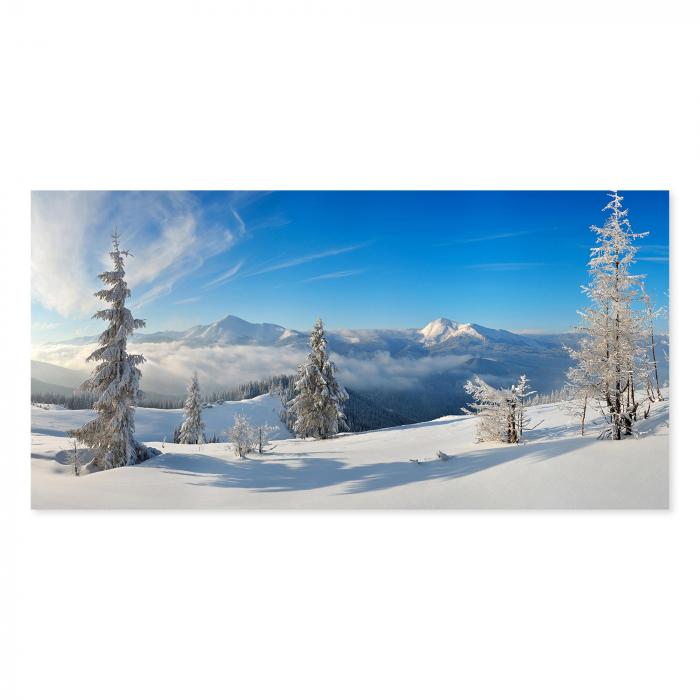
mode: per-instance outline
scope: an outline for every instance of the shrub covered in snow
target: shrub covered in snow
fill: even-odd
[[[246,414],[237,414],[234,419],[234,422],[227,432],[228,439],[239,457],[244,457],[255,447],[256,434],[255,430],[245,415]]]
[[[511,443],[517,443],[522,441],[524,432],[529,426],[529,420],[526,415],[526,401],[533,393],[530,389],[526,375],[521,375],[518,385],[513,385],[508,389],[495,389],[477,375],[463,386],[472,399],[468,407],[461,410],[466,413],[471,413],[471,408],[475,409],[480,419],[476,440],[485,442],[492,441]]]

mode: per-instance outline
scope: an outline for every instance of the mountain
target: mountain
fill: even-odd
[[[432,321],[420,330],[419,333],[423,338],[426,345],[434,345],[442,343],[455,338],[473,338],[479,341],[484,341],[485,337],[477,331],[473,325],[468,323],[458,323],[441,317]]]
[[[279,325],[267,323],[252,323],[232,315],[228,315],[224,318],[211,324],[202,326],[196,326],[184,332],[181,337],[182,340],[206,344],[249,344],[270,345],[288,340],[296,336],[303,337],[299,332],[289,330]]]
[[[406,420],[420,421],[458,412],[465,402],[464,382],[476,374],[495,386],[510,386],[523,372],[528,375],[534,388],[542,393],[562,388],[571,359],[563,346],[575,346],[579,340],[575,333],[549,334],[524,334],[438,317],[419,329],[340,329],[327,331],[329,348],[338,367],[339,377],[346,386],[361,393],[377,409]],[[308,334],[273,323],[253,323],[229,314],[223,319],[184,330],[133,334],[133,349],[146,355],[142,385],[145,391],[180,396],[192,371],[198,371],[206,391],[226,390],[245,382],[275,375],[292,374],[308,352]],[[94,337],[40,346],[34,356],[58,364],[67,363],[79,368],[87,346],[95,342]],[[74,388],[91,368],[79,372],[37,362],[32,364],[32,378],[48,384]],[[661,336],[657,353],[658,358],[666,358],[668,338]],[[666,360],[659,366],[663,382],[668,375]]]
[[[514,348],[530,351],[560,349],[563,342],[570,342],[576,334],[540,335],[523,335],[500,329],[493,329],[473,323],[461,323],[440,317],[419,329],[343,329],[326,331],[332,351],[342,355],[371,355],[382,351],[398,357],[424,357],[439,352],[461,353],[466,350],[475,351]],[[224,318],[209,324],[197,325],[183,331],[160,331],[153,333],[135,333],[132,341],[138,343],[154,343],[177,342],[190,347],[233,345],[254,345],[266,347],[307,347],[309,334],[270,323],[253,323],[229,314]],[[46,345],[88,345],[96,342],[97,336],[88,336]]]
[[[55,364],[35,360],[31,360],[32,391],[34,391],[34,386],[37,386],[37,391],[54,391],[57,389],[64,389],[68,388],[71,392],[79,387],[79,385],[89,377],[89,368],[86,367],[85,371],[80,371],[59,366]],[[50,389],[46,387],[54,387]]]
[[[543,335],[519,334],[500,329],[493,329],[473,323],[461,323],[443,317],[435,319],[420,329],[343,329],[326,331],[335,353],[344,354],[370,354],[382,351],[398,356],[426,356],[435,352],[460,351],[466,349],[510,347],[525,349],[545,349],[560,348],[562,343],[573,338],[574,334]],[[180,342],[184,345],[192,347],[231,345],[286,346],[306,347],[309,334],[270,323],[253,323],[229,314],[224,318],[209,324],[197,325],[183,331],[160,331],[153,333],[134,333],[133,342],[143,343]],[[90,336],[61,341],[54,345],[86,345],[96,342],[97,336]]]

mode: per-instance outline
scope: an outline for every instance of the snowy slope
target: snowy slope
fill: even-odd
[[[252,424],[257,425],[267,424],[277,427],[271,437],[278,439],[290,437],[289,431],[279,419],[281,404],[279,398],[268,395],[262,395],[255,398],[236,402],[227,402],[204,409],[203,414],[207,436],[215,434],[223,438],[226,430],[232,425],[234,417],[237,413],[244,413]],[[171,441],[175,428],[182,423],[182,409],[167,410],[136,407],[135,412],[135,426],[137,439],[144,442],[161,442],[164,436],[167,441]],[[94,417],[94,410],[68,410],[58,407],[47,410],[32,405],[32,433],[57,436],[65,435],[65,431],[82,425]]]
[[[63,451],[70,442],[60,431],[82,420],[78,411],[33,409],[32,460],[32,504],[36,508],[664,508],[668,507],[668,401],[654,405],[651,418],[639,424],[642,437],[621,442],[598,441],[593,426],[580,438],[577,425],[557,404],[531,408],[533,421],[543,423],[530,433],[528,443],[520,446],[488,445],[474,443],[477,417],[449,416],[431,422],[357,434],[347,434],[328,441],[287,439],[275,442],[271,452],[241,460],[224,444],[211,444],[200,447],[166,444],[166,453],[143,464],[79,477],[70,476]],[[137,421],[140,437],[157,436],[153,446],[160,447],[161,431],[176,424],[159,415],[177,412],[138,409]],[[253,409],[275,410],[268,396],[242,403],[253,420]],[[222,425],[236,408],[231,404],[209,410],[213,424],[220,408]],[[438,449],[451,456],[446,462],[435,458]]]

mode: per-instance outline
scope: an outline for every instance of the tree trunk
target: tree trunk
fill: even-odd
[[[660,391],[660,386],[658,374],[658,369],[655,350],[655,342],[653,330],[653,326],[652,325],[651,334],[651,344],[652,354],[655,376],[657,392],[658,400],[663,401],[663,397]]]

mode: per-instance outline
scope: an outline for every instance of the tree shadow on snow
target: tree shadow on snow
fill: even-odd
[[[337,459],[319,458],[319,454],[276,454],[276,458],[283,457],[285,461],[255,456],[247,460],[230,461],[202,454],[168,454],[140,466],[162,469],[166,473],[194,476],[200,475],[207,480],[189,482],[193,485],[216,488],[237,488],[263,492],[284,492],[308,490],[348,484],[342,493],[349,494],[381,490],[423,481],[453,479],[466,476],[525,457],[534,462],[545,460],[583,448],[589,441],[569,439],[507,447],[494,447],[470,451],[443,461],[437,459],[426,462],[397,461],[349,467]]]
[[[62,430],[50,428],[40,428],[32,426],[32,434],[42,435],[46,436],[57,437],[68,437],[66,430]]]

